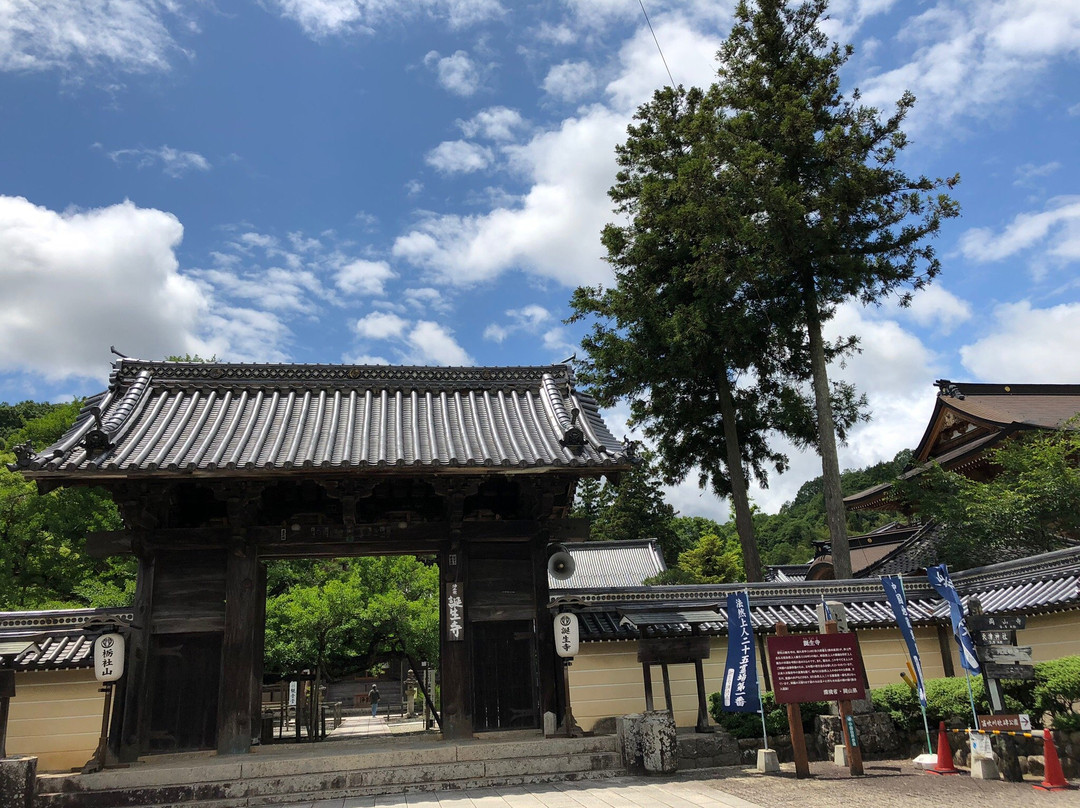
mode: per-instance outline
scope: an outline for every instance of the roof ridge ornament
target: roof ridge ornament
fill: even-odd
[[[956,398],[960,400],[964,400],[965,396],[961,391],[957,384],[947,379],[940,379],[933,382],[939,389],[939,397],[949,397]]]

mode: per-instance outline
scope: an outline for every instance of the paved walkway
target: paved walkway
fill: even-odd
[[[780,775],[762,775],[754,770],[735,767],[685,773],[662,779],[623,777],[587,782],[543,784],[470,790],[361,797],[298,803],[282,803],[278,808],[492,808],[773,808],[778,805],[806,808],[1024,808],[1044,806],[1080,807],[1080,791],[1047,793],[1033,789],[1030,782],[1021,784],[975,780],[966,775],[944,777],[917,772],[909,761],[868,762],[865,777],[852,779],[845,770],[830,763],[812,763],[813,778],[797,781],[790,763]]]
[[[336,728],[328,732],[324,742],[346,740],[358,738],[391,735],[408,735],[424,733],[423,719],[408,720],[396,717],[389,721],[382,715],[374,718],[368,713],[363,714],[343,716],[342,723]]]

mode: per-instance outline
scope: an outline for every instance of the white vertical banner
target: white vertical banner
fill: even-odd
[[[125,639],[120,633],[109,633],[98,637],[93,646],[93,654],[96,679],[101,682],[111,682],[120,679],[124,673],[125,651]]]
[[[567,658],[577,655],[579,651],[579,623],[577,615],[572,613],[562,613],[555,616],[554,620],[555,630],[555,641],[557,653],[560,657]]]

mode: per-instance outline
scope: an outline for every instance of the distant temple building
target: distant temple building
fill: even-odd
[[[1010,438],[1028,431],[1079,427],[1068,422],[1080,413],[1080,385],[1003,384],[971,384],[940,380],[936,384],[939,390],[933,413],[918,446],[914,451],[911,466],[901,474],[901,479],[915,478],[932,463],[977,480],[986,480],[994,475],[987,453]],[[933,524],[908,524],[892,523],[862,536],[850,537],[854,577],[867,577],[921,571],[929,564],[937,563],[937,535]],[[834,577],[828,543],[821,543],[815,558],[807,565],[784,565],[770,568],[770,578],[777,581],[830,579]],[[897,511],[891,483],[883,483],[844,498],[845,507],[850,511]]]

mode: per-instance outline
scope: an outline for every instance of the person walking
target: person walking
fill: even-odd
[[[369,692],[369,699],[371,706],[371,712],[372,718],[377,718],[378,706],[381,696],[377,686],[374,682]]]

